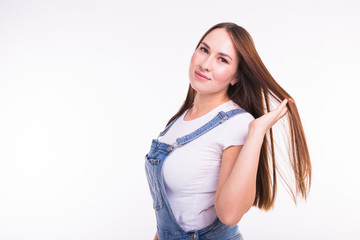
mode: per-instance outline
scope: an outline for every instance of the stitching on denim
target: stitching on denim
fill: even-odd
[[[149,162],[153,165],[155,165],[159,164],[160,160],[158,159],[148,159],[148,163]]]
[[[147,161],[145,165],[146,171],[146,175],[148,182],[152,198],[153,202],[153,208],[155,208],[155,204],[154,197],[155,193],[154,192],[154,188],[153,183],[154,185],[153,176],[152,169],[153,169],[152,165],[148,162]]]
[[[157,159],[148,157],[148,154],[146,154],[145,158],[147,158],[145,159],[153,165],[156,164],[156,165],[159,164],[160,160],[161,159]]]
[[[155,200],[154,204],[154,208],[157,208],[158,204],[158,200],[157,195],[158,195],[157,193],[156,184],[157,184],[155,173],[155,168],[153,164],[152,166],[152,170],[153,170],[152,174],[154,179],[153,178],[154,186],[154,198],[155,196],[154,202]]]
[[[163,149],[158,148],[155,150],[163,153],[168,153],[167,150],[163,150]],[[155,149],[154,147],[152,150]]]
[[[155,205],[154,209],[157,210],[161,209],[161,207],[162,209],[164,205],[161,203],[157,205]]]
[[[168,153],[167,150],[158,149],[158,151],[164,153]]]
[[[220,111],[218,114],[222,120],[223,118],[224,120],[224,118],[221,113]]]
[[[146,154],[147,163],[151,165],[147,167],[150,168],[151,175],[150,179],[152,183],[150,186],[152,190],[154,196],[153,203],[153,208],[156,210],[162,209],[163,205],[161,197],[161,194],[159,194],[160,190],[156,175],[156,169],[158,168],[158,164],[151,164],[154,163],[158,163],[161,161],[158,159],[153,159],[149,158]]]
[[[241,233],[239,234],[234,237],[228,240],[239,240],[243,239]]]
[[[161,232],[172,234],[181,234],[183,233],[178,231],[176,232],[164,230],[162,230],[158,228],[158,231]]]
[[[199,137],[208,132],[214,128],[218,125],[222,124],[224,122],[237,114],[244,113],[245,111],[241,109],[234,109],[225,113],[222,111],[218,112],[218,114],[212,119],[210,121],[191,133],[177,139],[179,139],[180,140],[176,140],[182,145],[184,145]]]
[[[230,226],[226,225],[226,228],[225,228],[221,231],[215,233],[211,235],[207,238],[204,240],[208,239],[211,239],[216,236],[217,236],[227,230]]]
[[[222,123],[221,121],[216,121],[218,117],[217,115],[216,118],[212,120],[206,124],[199,128],[193,132],[182,137],[181,139],[184,138],[183,142],[182,140],[181,142],[184,144],[188,143],[197,138],[208,132],[218,125]]]

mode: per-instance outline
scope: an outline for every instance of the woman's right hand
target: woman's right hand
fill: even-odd
[[[277,108],[267,113],[260,117],[253,120],[249,125],[249,130],[252,130],[257,129],[257,131],[259,131],[264,134],[280,119],[287,113],[288,109],[286,106],[288,102],[292,103],[295,102],[291,99],[284,99],[281,103]]]

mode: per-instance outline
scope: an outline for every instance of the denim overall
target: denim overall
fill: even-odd
[[[211,120],[200,128],[189,134],[176,139],[176,142],[172,145],[159,141],[159,137],[164,135],[179,117],[175,118],[159,135],[157,139],[153,139],[152,142],[150,152],[145,157],[145,166],[146,174],[152,198],[153,198],[153,207],[155,211],[157,222],[157,233],[159,240],[165,240],[198,239],[203,240],[207,239],[216,240],[242,240],[243,238],[237,225],[233,225],[231,226],[223,224],[217,216],[215,221],[209,226],[199,230],[185,231],[179,225],[174,216],[167,198],[162,173],[162,166],[167,156],[172,153],[175,149],[184,145],[194,140],[235,115],[246,111],[239,109],[235,109],[225,112],[221,111]]]

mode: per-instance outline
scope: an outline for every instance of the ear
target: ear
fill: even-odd
[[[233,78],[230,82],[231,87],[232,86],[238,82],[238,79]]]

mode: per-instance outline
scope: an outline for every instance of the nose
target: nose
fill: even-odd
[[[204,58],[202,62],[200,64],[201,69],[204,71],[211,71],[211,57],[208,57]]]

